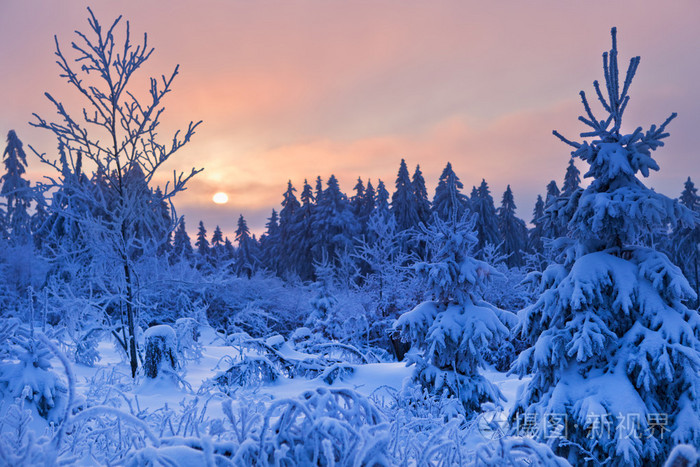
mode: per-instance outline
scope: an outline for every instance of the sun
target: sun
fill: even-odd
[[[223,192],[218,192],[214,194],[212,199],[214,203],[219,204],[225,204],[228,202],[229,198],[227,194]]]

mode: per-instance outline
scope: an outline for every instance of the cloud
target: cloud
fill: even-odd
[[[681,0],[658,9],[653,1],[630,3],[594,0],[583,5],[548,0],[492,2],[445,1],[437,5],[426,2],[304,2],[300,4],[204,0],[200,2],[127,2],[95,4],[95,13],[105,21],[121,13],[130,20],[133,34],[147,31],[156,52],[135,85],[146,85],[145,76],[167,72],[180,62],[182,71],[168,100],[160,133],[166,142],[174,130],[185,126],[189,120],[205,120],[192,142],[165,165],[160,183],[175,170],[205,167],[176,202],[195,215],[197,206],[222,220],[232,217],[226,209],[250,212],[264,225],[262,213],[279,204],[288,178],[299,188],[305,177],[338,175],[343,189],[349,192],[357,177],[383,179],[391,188],[402,156],[412,166],[421,163],[431,192],[445,163],[450,160],[468,189],[486,177],[497,200],[507,184],[512,184],[522,217],[527,217],[536,196],[550,179],[561,180],[568,157],[568,148],[550,135],[553,128],[575,138],[581,128],[575,120],[580,111],[576,93],[601,77],[601,53],[609,47],[609,27],[618,25],[622,58],[641,53],[643,60],[635,83],[627,121],[644,125],[661,121],[670,111],[679,110],[680,117],[671,127],[672,136],[659,157],[662,171],[648,182],[669,195],[679,193],[683,178],[698,175],[695,135],[700,118],[696,77],[700,71],[700,31],[695,24],[700,5],[692,0]],[[53,55],[53,33],[67,46],[74,29],[85,29],[86,2],[58,3],[47,1],[40,6],[5,2],[0,7],[0,133],[14,128],[25,142],[50,153],[56,147],[50,137],[25,125],[35,111],[48,118],[54,113],[41,94],[47,89],[72,106],[80,101],[58,76]],[[232,202],[220,208],[211,206],[211,195],[218,190],[229,192]],[[31,178],[39,178],[44,170],[32,165]]]

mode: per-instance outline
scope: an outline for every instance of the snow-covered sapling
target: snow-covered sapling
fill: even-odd
[[[639,63],[639,57],[632,58],[624,81],[619,80],[615,29],[612,30],[612,49],[604,55],[604,92],[596,81],[593,86],[607,116],[597,120],[584,93],[580,92],[586,115],[578,118],[591,128],[580,136],[590,140],[573,143],[555,132],[558,137],[575,148],[572,154],[590,165],[585,177],[593,179],[581,194],[567,230],[574,240],[560,241],[564,247],[561,264],[553,264],[541,275],[541,298],[519,313],[518,331],[532,346],[521,354],[511,370],[521,376],[534,375],[520,394],[511,415],[520,428],[534,432],[539,439],[547,439],[559,454],[578,464],[591,459],[628,465],[658,464],[676,443],[700,444],[700,315],[683,304],[683,300],[696,295],[681,272],[664,254],[644,245],[658,226],[694,222],[690,211],[678,203],[646,187],[636,176],[659,168],[650,153],[664,144],[667,124],[676,116],[672,114],[664,123],[645,132],[638,128],[630,134],[621,133],[622,115],[629,101],[628,91]]]
[[[175,329],[177,336],[177,353],[180,360],[188,360],[197,362],[201,359],[203,346],[199,340],[200,336],[199,323],[193,318],[178,318],[175,323]]]
[[[485,366],[481,351],[494,339],[507,337],[508,329],[504,323],[508,318],[508,314],[477,298],[478,286],[496,271],[486,263],[469,256],[478,241],[474,231],[475,219],[465,215],[459,221],[453,217],[446,222],[435,213],[430,227],[421,226],[419,240],[425,242],[431,262],[420,262],[415,265],[417,273],[424,279],[435,300],[424,302],[399,317],[394,326],[404,341],[410,342],[412,348],[407,357],[410,365],[415,365],[413,376],[430,394],[453,397],[460,401],[470,418],[479,409],[481,404],[488,401],[499,402],[503,397],[498,388],[478,373],[479,368]]]
[[[10,402],[18,398],[22,398],[34,404],[39,415],[51,422],[58,422],[65,414],[65,408],[68,401],[68,388],[57,373],[53,372],[50,360],[52,355],[49,349],[39,340],[35,337],[33,329],[18,326],[16,321],[7,320],[2,328],[0,336],[4,335],[9,341],[8,351],[4,356],[1,348],[0,353],[0,398]]]

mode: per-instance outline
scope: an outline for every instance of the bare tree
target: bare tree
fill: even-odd
[[[48,122],[36,114],[33,126],[51,131],[63,150],[59,161],[32,149],[43,162],[56,169],[58,175],[44,184],[44,189],[61,188],[68,175],[81,177],[81,171],[93,170],[89,182],[76,185],[71,191],[72,201],[53,207],[54,212],[69,218],[80,226],[81,234],[86,237],[89,253],[93,261],[100,261],[101,267],[95,267],[96,281],[115,288],[110,282],[116,278],[115,296],[121,318],[127,321],[122,343],[129,356],[133,377],[138,367],[135,325],[138,309],[137,278],[133,265],[139,257],[156,251],[158,244],[167,241],[167,236],[157,235],[157,224],[163,219],[151,205],[156,202],[168,202],[172,213],[170,231],[177,220],[172,202],[173,195],[184,190],[187,181],[201,170],[192,169],[189,173],[174,172],[172,182],[168,182],[162,190],[153,191],[150,187],[156,173],[167,160],[190,140],[200,122],[190,122],[186,130],[176,132],[168,144],[158,143],[157,131],[164,108],[162,103],[178,73],[179,66],[168,76],[164,75],[159,79],[151,78],[148,91],[139,98],[131,85],[133,75],[150,57],[154,49],[149,47],[146,33],[141,43],[134,44],[131,39],[129,22],[121,23],[121,15],[106,30],[88,7],[89,34],[76,31],[77,39],[71,43],[72,57],[66,56],[55,36],[57,62],[63,78],[87,100],[78,119],[48,92],[44,94],[56,108],[59,118],[57,122]]]

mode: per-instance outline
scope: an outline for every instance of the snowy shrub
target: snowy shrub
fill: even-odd
[[[252,464],[301,465],[331,465],[342,466],[365,465],[387,465],[392,463],[386,453],[386,447],[389,442],[387,428],[380,413],[369,400],[349,389],[318,389],[303,394],[300,398],[274,401],[264,417],[260,443],[256,446],[241,446],[234,459]]]
[[[276,319],[274,315],[268,311],[253,303],[248,303],[239,311],[231,315],[228,320],[228,332],[245,332],[256,337],[262,337],[268,334],[272,326]]]
[[[95,365],[101,358],[97,349],[100,339],[102,336],[102,328],[91,328],[76,337],[75,362],[90,367],[94,367]]]
[[[681,272],[664,254],[640,245],[659,226],[693,222],[691,213],[678,203],[645,187],[635,174],[648,175],[650,170],[659,170],[650,152],[663,145],[666,126],[675,115],[644,133],[640,127],[631,134],[620,133],[622,115],[630,96],[626,95],[640,59],[632,59],[621,91],[618,74],[616,33],[612,29],[613,49],[604,55],[606,99],[595,81],[594,88],[608,116],[603,120],[595,118],[582,91],[581,95],[587,116],[579,118],[592,129],[582,136],[595,138],[579,144],[558,136],[576,149],[571,153],[591,165],[586,177],[594,179],[582,193],[567,228],[574,240],[557,241],[562,250],[561,264],[552,264],[541,274],[541,297],[532,305],[519,312],[518,333],[532,345],[519,356],[511,370],[521,376],[532,374],[532,379],[520,394],[511,415],[519,430],[529,429],[538,440],[547,439],[559,454],[578,464],[587,461],[632,465],[658,464],[676,443],[700,444],[700,315],[683,304],[685,299],[694,299],[696,295]]]
[[[3,415],[0,419],[0,465],[9,466],[27,466],[40,465],[45,458],[45,440],[34,440],[35,434],[31,429],[32,411],[24,408],[25,398],[18,398],[14,403],[9,405],[4,401],[0,402],[0,411]]]
[[[315,353],[317,353],[324,358],[357,364],[365,364],[369,363],[367,356],[353,346],[334,342],[316,344],[308,349]]]
[[[220,297],[215,297],[209,301],[206,310],[206,314],[209,324],[216,329],[225,329],[228,322],[228,318],[233,312],[232,308],[228,306],[224,300]]]
[[[407,356],[409,365],[415,365],[413,378],[432,394],[442,394],[459,399],[469,418],[478,411],[482,402],[491,401],[496,402],[503,398],[498,388],[480,375],[478,369],[484,365],[482,349],[495,339],[507,336],[508,330],[504,323],[511,315],[475,298],[479,285],[495,272],[487,263],[475,259],[468,255],[478,241],[474,231],[474,218],[469,218],[465,215],[462,219],[445,221],[434,215],[430,228],[423,227],[418,239],[426,244],[432,262],[418,262],[415,267],[433,293],[435,300],[424,302],[399,317],[394,326],[401,334],[403,340],[411,343],[412,348]]]
[[[15,318],[8,318],[6,319],[0,319],[0,360],[4,361],[10,358],[13,347],[12,345],[12,341],[21,323],[19,319]]]
[[[223,373],[215,377],[214,380],[221,391],[229,395],[237,387],[243,387],[248,388],[276,382],[282,377],[281,373],[273,363],[269,359],[262,356],[245,356],[242,361],[233,365]]]
[[[193,318],[180,318],[176,320],[174,328],[177,336],[177,354],[182,361],[194,361],[198,363],[201,360],[203,347],[200,341],[200,336],[199,323]]]
[[[203,300],[208,306],[206,314],[211,326],[220,330],[228,329],[229,332],[245,331],[255,337],[261,337],[274,332],[286,335],[302,324],[304,319],[310,312],[310,301],[312,294],[305,286],[286,284],[277,278],[272,278],[256,274],[251,279],[243,278],[227,278],[207,287],[203,294]]]
[[[171,326],[165,325],[157,325],[149,328],[145,331],[144,336],[145,343],[144,372],[147,377],[152,379],[165,372],[173,372],[178,368],[177,349],[177,340],[175,332]]]
[[[474,456],[474,464],[481,466],[501,466],[503,465],[524,467],[537,466],[547,467],[552,466],[565,467],[570,466],[569,462],[553,453],[550,447],[545,444],[539,443],[529,438],[507,437],[501,437],[501,438],[479,445],[476,450]]]
[[[49,421],[58,422],[64,414],[67,401],[67,388],[58,374],[53,371],[50,361],[52,355],[50,349],[34,336],[33,329],[29,330],[18,326],[11,337],[11,352],[8,359],[3,359],[0,363],[0,396],[6,400],[13,401],[18,398],[25,399],[34,404],[39,415]]]
[[[328,260],[325,254],[322,262],[315,262],[314,266],[317,279],[313,286],[315,294],[310,302],[312,313],[306,318],[305,325],[308,327],[322,332],[324,336],[329,337],[327,328],[329,324],[330,312],[337,302],[334,292],[334,266]]]
[[[458,399],[434,396],[419,386],[407,383],[400,391],[385,386],[377,389],[371,398],[389,424],[390,440],[386,451],[391,457],[394,465],[468,465],[467,458],[469,447],[468,440],[473,434],[473,422],[467,422],[462,414],[463,408]]]
[[[530,304],[534,301],[534,294],[528,289],[526,284],[523,283],[527,275],[524,268],[518,267],[509,268],[505,263],[506,257],[498,253],[498,246],[488,243],[482,250],[484,261],[491,265],[498,273],[491,276],[490,280],[482,284],[482,298],[486,301],[502,309],[509,310],[519,310]]]
[[[326,384],[331,385],[337,381],[344,381],[348,378],[354,374],[355,370],[354,366],[342,363],[337,363],[330,366],[324,371],[320,377]]]

